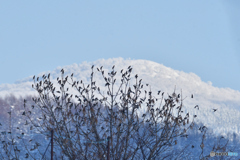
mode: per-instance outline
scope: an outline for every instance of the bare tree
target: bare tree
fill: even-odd
[[[150,88],[144,91],[144,86],[141,79],[137,75],[131,76],[132,69],[130,65],[125,72],[123,69],[119,74],[121,75],[120,83],[117,85],[116,72],[114,66],[110,72],[106,76],[102,67],[96,69],[100,73],[105,82],[105,95],[101,87],[97,86],[94,76],[94,67],[92,65],[89,84],[85,84],[82,80],[78,81],[74,79],[73,74],[70,76],[64,76],[64,69],[61,70],[61,77],[57,78],[58,86],[54,86],[49,74],[41,77],[33,77],[34,83],[32,87],[38,92],[38,96],[32,98],[32,102],[29,100],[24,100],[24,110],[22,114],[26,121],[25,126],[29,126],[33,130],[44,136],[50,138],[50,132],[54,131],[55,156],[59,159],[69,158],[70,159],[107,159],[107,153],[111,159],[141,159],[145,160],[156,159],[176,159],[180,157],[187,157],[190,155],[186,152],[187,145],[173,155],[172,148],[178,144],[178,137],[188,138],[188,131],[194,128],[196,115],[191,116],[189,113],[183,113],[183,99],[182,95],[175,92],[169,95],[164,95],[164,92],[158,91],[155,95]],[[45,155],[43,151],[39,149],[40,144],[35,142],[34,146],[30,149],[27,143],[23,140],[26,151],[26,157],[37,158],[32,153],[36,151],[41,156]],[[204,156],[202,151],[200,159],[206,158],[210,154]],[[7,151],[5,155],[19,159],[17,156],[9,155]],[[109,150],[108,154],[108,141],[110,141]],[[214,146],[215,151],[219,149]],[[130,86],[130,82],[135,82],[131,85]],[[14,147],[14,143],[10,144]]]

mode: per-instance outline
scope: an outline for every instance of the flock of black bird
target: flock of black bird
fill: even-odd
[[[197,105],[193,108],[197,108],[199,111],[199,106]],[[213,109],[213,112],[216,112],[217,110],[218,109]],[[193,98],[193,94],[192,93],[191,98]]]

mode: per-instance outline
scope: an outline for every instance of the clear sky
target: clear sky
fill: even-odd
[[[14,1],[9,0],[0,2],[0,83],[13,83],[26,77],[45,71],[53,70],[57,67],[85,61],[94,61],[101,58],[107,59],[117,57],[136,59],[144,59],[153,61],[174,69],[186,72],[192,72],[200,76],[203,81],[211,81],[213,86],[220,87],[228,87],[240,91],[240,1],[205,0],[198,1],[188,0],[175,1],[157,0],[148,1],[144,0],[127,0],[115,1],[97,0],[93,1],[73,0],[66,1],[60,0],[53,0],[49,1],[45,0],[38,1],[28,0]]]

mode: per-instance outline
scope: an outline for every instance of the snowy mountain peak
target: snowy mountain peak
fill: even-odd
[[[240,92],[229,88],[219,88],[212,86],[211,82],[203,82],[200,77],[193,73],[185,73],[185,72],[172,69],[161,64],[146,60],[134,60],[119,58],[114,58],[110,59],[100,59],[94,62],[84,62],[80,64],[74,64],[66,66],[58,67],[54,70],[49,72],[43,72],[35,76],[41,77],[44,73],[46,75],[50,72],[52,80],[56,80],[61,74],[61,69],[63,68],[65,72],[65,75],[70,75],[74,72],[74,79],[82,80],[86,83],[89,82],[91,71],[91,66],[94,65],[94,75],[100,86],[105,84],[100,74],[95,69],[102,66],[105,72],[110,71],[113,65],[115,65],[115,70],[119,73],[121,69],[125,70],[130,66],[133,68],[132,75],[138,74],[139,78],[143,79],[142,82],[146,84],[150,84],[153,92],[159,90],[161,90],[167,93],[172,94],[176,85],[176,92],[180,93],[181,89],[184,97],[188,97],[184,100],[184,104],[186,107],[186,112],[189,111],[191,115],[197,114],[199,122],[201,122],[214,129],[214,133],[225,134],[228,132],[233,132],[240,133],[240,125],[239,121],[240,113]],[[28,95],[36,95],[36,91],[31,88],[33,82],[32,77],[34,76],[31,76],[14,84],[4,84],[0,85],[0,97],[3,97],[11,93],[18,97]],[[199,111],[193,108],[196,104],[200,107]],[[191,94],[195,95],[193,99],[189,98]],[[217,112],[213,112],[213,108],[217,108]],[[116,78],[120,79],[120,73]]]

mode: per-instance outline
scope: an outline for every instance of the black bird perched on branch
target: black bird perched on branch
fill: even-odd
[[[180,98],[180,94],[178,94],[178,98]]]
[[[213,109],[214,112],[218,111],[216,110],[218,109]]]
[[[28,158],[29,156],[29,154],[27,152],[25,155],[25,158]]]
[[[64,74],[64,69],[61,70],[62,74]]]

